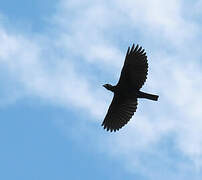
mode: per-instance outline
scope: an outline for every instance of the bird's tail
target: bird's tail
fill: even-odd
[[[156,95],[150,94],[139,91],[138,94],[138,98],[144,98],[149,99],[154,101],[158,101],[158,97],[160,96]]]

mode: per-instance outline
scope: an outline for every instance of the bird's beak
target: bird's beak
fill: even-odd
[[[106,85],[105,84],[102,86],[106,88]]]

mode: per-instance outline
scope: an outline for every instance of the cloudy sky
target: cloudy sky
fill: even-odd
[[[17,179],[24,180],[68,180],[92,179],[101,180],[124,180],[171,179],[186,180],[191,179],[198,180],[202,178],[202,55],[201,49],[202,43],[201,37],[202,19],[202,1],[198,0],[187,1],[183,0],[172,0],[168,1],[154,0],[65,0],[20,0],[16,1],[10,0],[5,1],[1,0],[0,11],[0,150],[0,179],[9,180]],[[100,126],[112,98],[112,94],[101,86],[105,83],[116,83],[118,79],[127,48],[133,44],[140,44],[146,50],[149,63],[149,72],[147,81],[142,90],[159,95],[159,101],[155,102],[141,99],[138,103],[138,108],[133,118],[123,129],[115,133],[106,132]]]

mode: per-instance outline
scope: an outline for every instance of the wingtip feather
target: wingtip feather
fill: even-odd
[[[133,44],[130,52],[134,52],[134,46],[136,45]]]
[[[134,50],[135,53],[139,47],[139,45],[137,44]]]

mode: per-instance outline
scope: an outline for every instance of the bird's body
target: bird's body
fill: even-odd
[[[158,100],[158,96],[142,92],[140,90],[146,80],[148,71],[148,67],[147,58],[146,54],[142,48],[137,45],[135,48],[133,43],[132,49],[129,46],[126,56],[123,68],[122,69],[120,78],[117,84],[118,85],[113,86],[109,84],[105,84],[104,87],[114,93],[114,96],[105,118],[102,124],[107,130],[115,131],[118,130],[126,124],[132,117],[137,108],[137,98],[144,98],[156,101]]]

